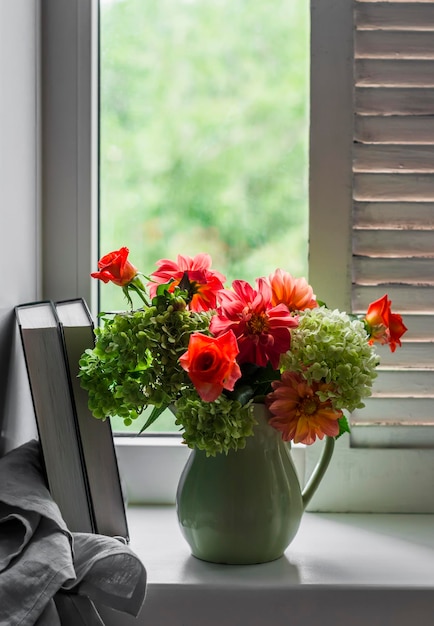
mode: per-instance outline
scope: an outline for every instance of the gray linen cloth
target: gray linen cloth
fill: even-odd
[[[104,626],[96,607],[99,603],[137,617],[146,595],[146,569],[128,546],[113,538],[95,534],[71,533],[67,528],[58,508],[45,485],[41,466],[39,442],[33,440],[10,452],[0,459],[0,626]]]

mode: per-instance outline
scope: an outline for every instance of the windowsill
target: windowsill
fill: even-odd
[[[148,576],[147,596],[138,620],[118,614],[113,620],[106,617],[108,625],[127,626],[134,624],[206,626],[287,625],[290,619],[291,626],[336,624],[398,626],[432,624],[434,609],[434,515],[354,514],[329,514],[305,513],[298,534],[281,559],[263,565],[229,566],[207,563],[192,557],[178,527],[174,506],[138,506],[128,508],[131,547],[144,562]]]
[[[116,450],[120,473],[128,502],[133,505],[152,504],[161,505],[174,504],[179,478],[191,452],[186,446],[181,443],[181,437],[153,436],[149,437],[129,436],[115,437]],[[296,445],[292,447],[292,457],[297,474],[300,478],[304,476],[305,461],[304,446]]]

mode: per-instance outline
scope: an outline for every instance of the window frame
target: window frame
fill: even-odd
[[[96,286],[89,276],[98,257],[98,149],[98,0],[42,0],[41,5],[41,96],[42,126],[41,135],[43,256],[42,263],[42,297],[56,299],[84,297],[96,315]],[[310,206],[310,280],[318,294],[326,293],[328,305],[349,310],[351,282],[351,222],[352,88],[351,84],[353,32],[352,20],[353,2],[348,0],[311,0],[312,24],[312,44]],[[431,477],[434,473],[434,450],[351,449],[348,436],[338,440],[333,460],[320,488],[310,503],[309,511],[434,512],[434,496]],[[134,485],[132,500],[136,502],[173,502],[177,481],[188,454],[180,439],[115,437],[120,469],[128,491],[130,485]],[[295,453],[302,459],[299,467],[309,475],[323,446],[320,442]],[[155,488],[157,477],[163,487],[156,493]],[[151,482],[140,479],[145,476],[152,476]],[[344,243],[336,246],[337,237]]]
[[[39,90],[41,102],[41,147],[40,152],[42,179],[41,183],[42,257],[42,297],[58,300],[83,296],[95,315],[97,303],[97,286],[90,279],[90,273],[98,256],[98,17],[98,0],[40,0],[40,59],[41,65]]]

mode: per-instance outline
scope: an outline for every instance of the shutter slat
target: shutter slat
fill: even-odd
[[[430,144],[434,142],[434,115],[429,116],[387,115],[380,116],[374,115],[355,115],[355,130],[354,137],[356,141],[364,142],[387,143],[393,143]]]
[[[416,30],[433,30],[434,18],[434,6],[432,3],[416,2],[377,2],[373,3],[359,2],[355,2],[355,22],[358,29],[372,29],[376,28],[387,29]]]
[[[417,6],[424,3],[429,4],[434,4],[434,0],[381,0],[383,4],[388,3],[398,4],[402,3],[404,4],[408,4],[412,2]],[[380,1],[378,0],[354,0],[358,3],[377,3]]]
[[[429,284],[434,285],[434,263],[432,258],[415,258],[411,259],[405,258],[398,259],[394,258],[374,258],[362,256],[355,256],[353,263],[353,272],[359,285],[372,285],[384,283],[394,283],[399,282],[403,284]]]
[[[434,343],[422,343],[405,343],[399,350],[399,352],[391,353],[389,352],[383,357],[381,362],[383,366],[393,365],[397,367],[412,368],[420,368],[432,366],[432,360],[434,347]],[[431,417],[434,417],[434,412],[433,412]]]
[[[430,312],[423,314],[419,312],[415,313],[399,311],[402,315],[403,322],[408,330],[405,335],[405,341],[421,342],[434,342],[434,313]],[[365,316],[369,304],[376,299],[375,297],[370,299],[368,298],[364,301],[354,303],[353,312]],[[378,297],[391,293],[389,287],[383,288],[382,292],[378,294]],[[394,301],[392,305],[394,311],[398,312]],[[384,349],[380,346],[377,346],[380,352]],[[391,367],[395,366],[394,362]],[[434,367],[434,359],[433,361],[433,369]]]
[[[423,397],[427,395],[433,396],[434,392],[434,369],[428,369],[424,370],[404,370],[400,371],[392,370],[380,370],[374,384],[372,397],[393,397],[400,398],[408,396],[413,397]]]
[[[352,419],[351,448],[412,448],[420,450],[425,448],[432,449],[434,446],[434,423],[415,424],[409,425],[401,423],[397,424],[393,424],[389,423],[385,426],[377,423],[371,424],[365,420],[356,424]]]
[[[428,115],[433,113],[434,109],[434,89],[429,87],[423,88],[372,87],[356,87],[355,94],[355,109],[357,113],[368,114],[413,114]]]
[[[388,368],[390,367],[399,369],[406,368],[408,372],[412,369],[429,369],[434,370],[433,357],[434,341],[409,341],[406,339],[402,341],[402,346],[392,353],[388,346],[377,345],[377,351],[380,356],[381,362],[381,366]],[[430,393],[434,398],[434,387]],[[393,309],[397,310],[394,302]]]
[[[434,59],[434,38],[432,32],[393,31],[375,30],[358,30],[355,34],[355,58],[401,58]]]
[[[420,203],[402,202],[355,202],[353,212],[353,223],[355,228],[385,227],[403,229],[407,230],[412,229],[426,229],[431,230],[434,223],[434,204],[419,202]]]
[[[429,230],[413,230],[409,231],[401,230],[384,230],[360,229],[353,232],[353,253],[357,255],[365,255],[385,257],[416,257],[414,256],[434,258],[434,240],[433,233]]]
[[[425,315],[419,314],[417,315],[405,314],[405,311],[402,315],[404,325],[409,329],[405,335],[405,338],[409,340],[415,340],[434,341],[434,314],[430,315]],[[433,362],[433,368],[434,366],[434,360]]]
[[[365,409],[354,411],[352,416],[355,421],[363,421],[363,415],[365,411],[370,413],[371,417],[371,422],[378,422],[382,423],[387,422],[393,424],[397,422],[410,423],[430,423],[434,414],[434,397],[427,398],[369,398],[365,400]]]
[[[394,171],[401,172],[434,172],[434,145],[414,145],[410,144],[400,145],[355,144],[353,152],[353,169],[357,172],[367,172],[371,171],[382,172]]]
[[[415,200],[434,201],[434,174],[412,174],[408,173],[396,174],[384,174],[356,173],[354,176],[354,200],[382,200],[391,201],[398,200],[411,201]]]
[[[434,87],[434,60],[408,60],[358,59],[355,64],[355,81],[357,86],[399,86],[404,87],[415,86]],[[430,35],[434,38],[434,32]]]
[[[428,286],[424,287],[418,286],[409,286],[390,284],[391,285],[365,286],[354,285],[353,290],[353,308],[354,312],[365,312],[370,303],[380,298],[387,293],[393,304],[393,310],[400,313],[417,313],[434,314],[434,286]],[[431,360],[433,359],[434,351],[431,352]]]

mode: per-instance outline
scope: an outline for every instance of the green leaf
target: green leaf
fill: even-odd
[[[351,431],[348,420],[344,415],[343,417],[338,420],[339,428],[339,432],[335,439],[337,439],[343,435],[345,433],[350,433]]]
[[[249,399],[259,396],[265,396],[272,390],[271,385],[272,381],[279,379],[281,375],[279,370],[274,370],[269,363],[265,368],[250,364],[245,364],[241,366],[242,373],[242,377],[240,380],[240,389],[243,389],[248,386],[251,390],[251,395]],[[237,385],[235,387],[235,394],[239,393]],[[238,399],[237,394],[235,399]]]
[[[164,411],[169,405],[168,404],[164,404],[158,407],[155,406],[143,427],[140,430],[138,434],[140,434],[155,422],[158,418]]]
[[[231,392],[226,392],[227,397],[234,401],[238,401],[241,405],[245,405],[250,400],[254,397],[255,393],[254,389],[249,385],[243,385],[236,388]]]
[[[170,285],[173,281],[172,279],[167,283],[163,284],[159,284],[157,288],[156,293],[157,296],[161,296],[165,294],[168,290],[170,286]]]

